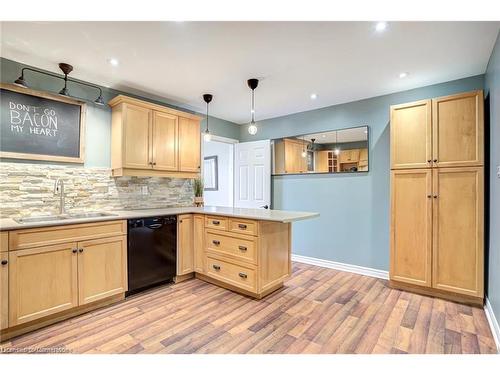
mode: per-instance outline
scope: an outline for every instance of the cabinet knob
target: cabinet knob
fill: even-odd
[[[239,224],[238,227],[241,229],[247,229],[247,225],[243,224]]]
[[[156,162],[153,162],[152,165],[155,166],[156,164]]]
[[[438,162],[438,159],[436,159],[432,160],[436,163]]]
[[[219,245],[220,245],[220,241],[216,240],[211,241],[214,243],[212,244]]]
[[[247,278],[247,274],[240,272],[239,275],[240,277],[246,279]]]
[[[438,198],[438,195],[435,195],[432,197],[437,198]]]
[[[220,221],[215,221],[215,220],[211,222],[215,225],[219,225],[220,223]]]
[[[427,196],[427,198],[431,198],[432,197],[429,193]]]
[[[77,253],[78,249],[72,249],[72,253]]]
[[[84,250],[83,248],[79,248],[78,250],[81,254]]]
[[[430,163],[433,161],[430,159],[428,159],[427,162]]]
[[[247,251],[247,247],[243,246],[240,246],[238,247],[240,251]]]
[[[220,266],[219,265],[215,265],[214,263],[213,268],[218,271],[220,270]]]
[[[1,265],[7,265],[8,263],[8,261],[6,260],[2,260],[1,263]]]

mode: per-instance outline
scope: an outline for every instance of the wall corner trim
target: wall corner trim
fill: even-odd
[[[487,318],[491,331],[496,344],[498,354],[499,352],[500,354],[500,326],[498,320],[497,320],[492,307],[488,298],[486,296],[485,300],[486,302],[484,308],[485,314]]]
[[[292,261],[319,266],[322,267],[334,269],[363,275],[387,280],[389,279],[389,275],[388,271],[376,269],[355,265],[343,263],[327,260],[294,254],[292,254]]]

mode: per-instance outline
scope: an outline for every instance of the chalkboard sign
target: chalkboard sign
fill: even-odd
[[[83,163],[83,125],[85,109],[84,103],[68,98],[9,85],[2,84],[0,91],[0,156],[6,158],[19,158],[23,159],[57,161]]]

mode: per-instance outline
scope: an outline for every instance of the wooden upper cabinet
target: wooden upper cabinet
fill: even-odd
[[[483,288],[484,246],[483,242],[484,230],[483,218],[484,214],[484,179],[482,167],[463,167],[461,168],[440,168],[433,171],[434,198],[433,211],[433,233],[434,238],[433,247],[433,287],[442,290],[483,298]]]
[[[431,100],[424,100],[415,102],[391,106],[390,134],[391,144],[391,169],[420,168],[430,167],[432,158],[432,137]]]
[[[152,136],[152,157],[153,169],[161,170],[174,171],[178,171],[178,117],[165,113],[154,111],[153,113]]]
[[[356,163],[359,161],[360,157],[360,150],[358,149],[353,149],[349,150],[344,150],[340,151],[339,158],[340,163]]]
[[[422,286],[431,286],[432,236],[432,169],[411,169],[409,170],[395,170],[391,172],[391,252],[390,275],[391,280]]]
[[[433,99],[433,159],[435,166],[442,167],[471,166],[479,166],[484,164],[484,111],[483,92],[481,90]]]
[[[177,275],[182,275],[190,273],[194,271],[194,267],[193,230],[193,214],[187,214],[185,215],[178,215],[178,228],[177,261]]]
[[[200,172],[201,142],[200,125],[199,121],[191,119],[180,117],[179,120],[179,170],[183,172]]]
[[[108,102],[112,109],[111,163],[113,176],[154,176],[161,177],[194,178],[199,177],[201,152],[200,138],[200,117],[192,114],[136,99],[120,95]]]
[[[78,243],[79,252],[78,257],[78,270],[79,304],[81,305],[97,301],[118,294],[127,292],[127,263],[126,236],[118,236],[106,238],[84,241]]]
[[[150,154],[150,142],[151,130],[150,125],[151,121],[152,111],[146,108],[129,104],[125,104],[123,109],[124,113],[123,130],[123,165],[127,168],[150,168],[151,155]]]
[[[8,252],[0,252],[0,262],[3,262],[0,265],[0,329],[4,329],[8,327],[8,276],[9,272],[8,257]]]
[[[77,242],[56,245],[39,247],[31,249],[14,251],[9,251],[9,325],[13,326],[31,321],[78,306],[77,255]]]

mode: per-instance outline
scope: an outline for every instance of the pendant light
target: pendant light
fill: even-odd
[[[252,91],[251,108],[251,122],[248,128],[248,131],[250,135],[255,135],[257,132],[257,127],[255,123],[255,108],[254,91],[257,87],[259,82],[259,80],[254,78],[248,80],[247,83],[249,87]]]
[[[304,158],[306,158],[307,154],[305,147],[305,138],[303,135],[302,139],[303,137],[302,142],[302,152],[301,156]]]
[[[337,145],[338,141],[337,137],[338,133],[338,131],[335,131],[335,145],[334,154],[338,156],[340,154],[340,150]]]
[[[213,96],[210,94],[205,94],[204,93],[203,98],[206,103],[206,128],[204,132],[204,141],[209,142],[211,139],[211,135],[209,131],[209,104],[212,100]]]

